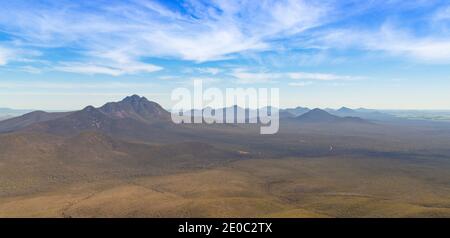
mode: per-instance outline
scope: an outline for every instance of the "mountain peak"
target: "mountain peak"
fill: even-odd
[[[91,112],[96,110],[96,108],[90,105],[88,106],[87,106],[83,109],[80,111]]]
[[[138,95],[134,94],[135,95],[128,96],[124,98],[121,102],[132,103],[136,103],[144,101],[149,101],[144,97],[142,97]]]
[[[128,96],[121,101],[117,102],[111,102],[106,104],[99,109],[103,112],[108,115],[119,118],[124,118],[129,117],[142,120],[167,119],[170,117],[170,114],[158,104],[154,102],[150,101],[146,98],[135,94],[136,95]]]
[[[340,117],[332,114],[324,110],[317,108],[316,108],[296,118],[299,120],[303,122],[328,123],[366,123],[366,121],[358,117]]]
[[[304,114],[297,117],[299,120],[307,122],[330,122],[335,121],[339,119],[339,117],[333,115],[321,109],[317,108],[316,108],[314,109],[313,109],[308,112],[304,113]]]
[[[304,115],[310,116],[321,117],[333,117],[335,116],[331,114],[324,110],[317,108],[315,108],[311,110],[310,111],[305,113]]]
[[[315,108],[311,110],[307,113],[314,114],[320,114],[318,113],[326,115],[332,115],[330,114],[324,110],[323,110],[319,108]]]
[[[306,107],[303,107],[299,106],[295,108],[289,108],[281,110],[281,112],[285,112],[290,113],[284,115],[289,116],[289,114],[292,116],[297,117],[309,111],[310,111],[310,109]]]
[[[345,107],[342,107],[336,111],[340,112],[344,112],[347,113],[354,112],[354,110],[344,106]]]

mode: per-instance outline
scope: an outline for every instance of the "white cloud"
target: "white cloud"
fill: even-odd
[[[392,51],[394,53],[406,54],[410,55],[419,60],[432,61],[437,63],[440,62],[450,63],[450,40],[428,39],[422,39],[420,40],[401,41],[387,49],[388,51]]]
[[[248,54],[269,50],[279,50],[285,48],[354,48],[383,51],[398,55],[439,62],[450,62],[449,37],[425,36],[417,37],[400,29],[385,27],[378,31],[347,29],[324,32],[325,28],[318,28],[336,20],[347,17],[387,4],[391,7],[407,8],[429,5],[428,1],[409,1],[405,3],[398,1],[389,1],[381,3],[374,1],[362,4],[355,4],[355,9],[342,8],[342,4],[335,1],[279,0],[244,1],[234,0],[225,1],[213,0],[207,3],[195,0],[187,0],[183,2],[184,11],[170,9],[155,1],[134,0],[126,3],[114,1],[107,4],[87,5],[83,2],[72,2],[58,1],[51,4],[35,4],[30,9],[29,4],[19,3],[15,4],[5,3],[5,7],[0,8],[0,27],[14,38],[19,47],[32,47],[43,50],[56,47],[69,47],[82,54],[92,65],[77,66],[69,70],[117,75],[136,72],[149,72],[153,70],[148,65],[128,70],[117,66],[131,61],[133,66],[144,57],[164,57],[201,62],[233,58],[237,54]],[[450,7],[446,7],[435,13],[434,20],[448,20]],[[0,50],[0,64],[5,64],[8,60]],[[313,59],[318,62],[329,59],[324,55],[319,55]],[[218,71],[209,71],[214,76]],[[314,34],[310,30],[316,30]]]
[[[25,72],[33,74],[39,74],[43,72],[44,70],[43,68],[33,67],[35,66],[24,65],[26,66],[22,66],[17,69],[20,71]]]
[[[204,86],[207,85],[212,85],[219,84],[222,80],[223,79],[219,78],[201,77],[193,77],[186,79],[182,79],[181,81],[177,81],[176,83],[184,86],[185,87],[191,87],[193,86],[195,81],[201,81]]]
[[[433,19],[435,21],[445,21],[450,20],[450,6],[448,6],[440,9],[434,14]]]
[[[287,73],[287,74],[291,79],[302,80],[313,80],[326,81],[347,80],[360,80],[365,78],[363,77],[358,76],[338,75],[334,74],[316,73],[296,72],[292,72],[294,73]]]
[[[8,61],[12,58],[12,54],[13,55],[11,50],[1,47],[0,48],[0,66],[5,65],[9,62]]]
[[[305,82],[294,82],[288,84],[291,86],[300,87],[309,86],[307,85],[312,85],[313,83],[314,82],[307,81]]]
[[[58,82],[36,81],[29,81],[25,82],[0,82],[0,88],[3,89],[52,89],[50,90],[57,89],[63,90],[68,89],[70,90],[75,89],[99,89],[97,88],[106,89],[131,89],[140,88],[138,89],[147,88],[154,88],[156,84],[150,83],[143,83],[121,82],[105,82],[101,83],[85,82]]]
[[[264,83],[273,83],[275,79],[279,79],[283,75],[279,73],[258,72],[249,72],[245,69],[235,69],[235,70],[229,74],[232,76],[236,78],[237,79],[237,83],[242,84]]]
[[[361,80],[366,78],[361,76],[356,76],[342,75],[321,73],[299,72],[285,72],[281,73],[259,72],[249,72],[248,69],[243,68],[239,68],[230,73],[230,74],[238,80],[237,83],[247,84],[256,83],[273,83],[279,80],[287,79],[292,80],[306,80],[329,81],[344,81]],[[293,84],[300,84],[302,83],[296,82]]]
[[[59,66],[55,67],[55,70],[59,71],[75,73],[90,74],[106,74],[114,76],[118,76],[122,74],[121,70],[108,67],[100,66],[91,64],[73,63],[64,63],[64,66]]]
[[[311,47],[326,49],[332,48],[339,49],[357,49],[369,51],[382,51],[395,56],[405,56],[420,61],[426,61],[432,63],[450,63],[450,38],[446,37],[418,36],[387,23],[377,30],[339,29],[321,33],[314,39],[307,43]]]
[[[97,57],[107,57],[108,52],[120,52],[121,56],[136,61],[142,57],[173,57],[201,62],[229,58],[232,54],[253,51],[272,49],[274,45],[273,40],[298,33],[317,26],[328,20],[330,9],[323,5],[319,6],[306,1],[298,0],[261,1],[256,4],[252,1],[213,1],[208,4],[193,0],[185,1],[186,13],[183,14],[152,1],[136,0],[134,4],[117,2],[97,6],[91,11],[83,11],[83,3],[62,4],[57,3],[33,6],[33,11],[26,5],[16,4],[13,12],[7,7],[0,9],[0,25],[4,26],[8,32],[20,39],[21,44],[40,47],[57,47],[72,46],[87,54]],[[94,71],[111,71],[107,69],[94,69]],[[109,58],[118,62],[121,58]]]
[[[219,74],[222,70],[218,68],[211,67],[207,67],[205,68],[197,68],[197,71],[203,73],[212,74],[210,75],[215,75]]]
[[[191,74],[196,73],[205,74],[216,75],[224,71],[223,70],[223,69],[215,67],[187,67],[189,68],[184,68],[182,71],[182,73],[187,74]]]
[[[164,80],[170,80],[177,79],[180,77],[178,76],[167,75],[163,75],[156,78],[159,78],[157,79]]]
[[[54,70],[59,71],[75,73],[88,74],[104,74],[114,76],[119,76],[125,74],[143,73],[146,72],[146,73],[158,71],[162,69],[161,67],[150,64],[146,64],[138,62],[126,63],[122,65],[115,64],[114,66],[96,65],[98,64],[89,63],[69,62],[65,62],[60,65],[53,68]]]
[[[413,35],[389,25],[384,25],[381,29],[374,37],[372,40],[365,41],[367,48],[371,49],[387,51],[393,54],[406,55],[422,61],[429,61],[450,63],[450,38],[419,37],[413,36]]]

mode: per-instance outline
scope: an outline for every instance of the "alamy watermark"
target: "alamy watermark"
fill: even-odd
[[[274,134],[278,132],[279,128],[279,88],[227,88],[224,90],[217,88],[203,88],[203,82],[200,80],[194,80],[193,92],[187,88],[177,88],[172,91],[171,99],[176,102],[172,109],[172,121],[177,124],[186,123],[205,123],[209,124],[236,123],[240,124],[249,123],[254,124],[261,123],[260,134]]]

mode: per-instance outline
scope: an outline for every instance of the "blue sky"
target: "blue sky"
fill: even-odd
[[[195,79],[203,79],[210,87],[280,87],[282,107],[304,106],[315,107],[361,107],[387,109],[450,109],[450,1],[428,0],[366,0],[329,0],[225,1],[211,0],[161,1],[139,0],[117,1],[15,0],[2,2],[0,10],[0,107],[27,108],[55,110],[78,109],[90,104],[98,106],[107,101],[118,100],[129,94],[140,94],[167,107],[171,107],[170,94],[172,89],[188,85]]]

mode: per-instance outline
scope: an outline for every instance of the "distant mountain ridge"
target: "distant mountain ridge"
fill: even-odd
[[[144,97],[139,97],[137,94],[126,98],[121,101],[107,103],[100,108],[96,108],[92,106],[88,106],[81,110],[72,112],[58,113],[51,113],[40,111],[35,111],[19,117],[13,118],[0,122],[0,132],[10,132],[19,130],[36,131],[43,131],[58,134],[67,134],[76,133],[85,130],[98,130],[108,132],[121,131],[134,127],[127,124],[135,125],[135,127],[144,127],[139,124],[146,124],[159,122],[163,121],[168,122],[170,119],[170,113],[164,109],[157,103],[149,101]]]
[[[18,109],[4,108],[0,108],[0,121],[6,120],[12,118],[20,116],[33,111],[34,110],[24,109]]]
[[[28,113],[34,111],[30,109],[19,109],[5,108],[1,107],[3,108],[0,108],[0,113],[3,114],[12,114],[10,115],[23,114]]]
[[[334,115],[331,114],[324,110],[318,108],[314,108],[316,109],[311,110],[306,113],[295,118],[298,121],[308,123],[341,123],[345,122],[358,123],[363,123],[368,122],[363,119],[356,117],[341,117]]]
[[[352,113],[356,112],[354,110],[347,107],[341,107],[341,108],[337,110],[337,112],[342,113]]]
[[[33,131],[41,131],[58,134],[72,134],[87,130],[95,130],[104,132],[108,134],[125,134],[131,136],[136,134],[144,136],[145,133],[161,134],[165,132],[160,128],[174,126],[171,120],[171,114],[156,102],[149,101],[147,98],[136,95],[132,95],[124,98],[123,100],[116,102],[109,102],[98,108],[91,106],[86,107],[82,110],[70,112],[53,112],[35,111],[21,116],[0,121],[0,133],[22,130]],[[364,109],[353,109],[346,107],[342,107],[338,109],[310,109],[306,107],[298,107],[294,108],[279,109],[279,115],[281,120],[291,120],[299,122],[318,123],[340,123],[344,122],[353,123],[366,123],[373,120],[393,120],[394,116],[374,110]],[[219,109],[211,109],[217,111],[222,110],[225,118],[227,112],[234,111],[235,113],[234,120],[249,122],[250,117],[257,115],[259,109],[246,109],[236,105],[231,107]],[[196,112],[202,113],[205,109],[200,110],[192,110],[185,113],[192,115]],[[274,109],[268,106],[268,112]],[[148,125],[159,125],[150,127]]]
[[[0,133],[3,132],[9,132],[21,129],[31,125],[35,123],[43,122],[55,119],[69,115],[72,112],[60,112],[50,113],[42,111],[34,111],[29,113],[28,113],[21,116],[8,119],[5,120],[0,122]]]
[[[398,119],[395,116],[375,110],[362,108],[354,109],[353,109],[346,107],[341,107],[341,108],[337,110],[331,109],[324,110],[331,114],[342,117],[359,117],[368,120],[390,121]]]
[[[353,117],[360,118],[366,120],[373,120],[386,121],[399,120],[395,116],[373,109],[366,109],[364,108],[352,109],[344,106],[338,109],[333,109],[331,108],[319,109],[339,117]],[[308,107],[303,107],[299,106],[295,108],[291,108],[279,109],[279,116],[281,119],[292,118],[298,117],[311,111]],[[234,106],[234,111],[243,113],[240,115],[244,115],[247,121],[249,117],[249,112],[257,113],[258,109],[245,109],[239,106]],[[201,115],[205,109],[194,109],[185,112],[185,115],[189,115],[193,116],[195,112],[199,114],[197,115]],[[233,107],[227,107],[229,108],[211,109],[214,111],[223,111],[226,116],[226,110],[233,110]]]
[[[297,108],[292,108],[282,109],[281,112],[285,112],[290,114],[294,117],[300,116],[301,115],[310,111],[310,109],[306,107],[295,107]]]

